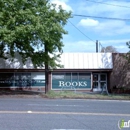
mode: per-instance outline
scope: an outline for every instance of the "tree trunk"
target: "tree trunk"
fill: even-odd
[[[45,64],[45,95],[48,91],[48,64]]]
[[[48,79],[48,51],[46,45],[45,46],[45,95],[48,91],[48,82],[49,84]]]

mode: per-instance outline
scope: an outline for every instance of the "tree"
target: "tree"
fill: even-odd
[[[128,47],[130,49],[130,41],[126,42],[126,44]],[[129,49],[129,53],[130,51]]]
[[[51,4],[49,0],[0,0],[0,50],[1,48],[0,56],[6,58],[4,54],[4,52],[8,52],[13,58],[16,51],[17,53],[18,51],[22,58],[24,64],[26,60],[29,56],[30,57],[33,63],[36,68],[39,67],[45,66],[46,74],[47,72],[48,66],[52,68],[54,68],[60,65],[55,62],[62,52],[62,50],[63,44],[61,40],[63,34],[67,34],[67,30],[66,32],[63,27],[66,25],[67,21],[71,16],[71,12],[67,12],[63,10],[61,6],[57,9],[55,4]],[[59,54],[54,53],[59,51]]]
[[[129,51],[126,55],[126,58],[130,64],[130,50]],[[130,41],[128,42],[126,42],[126,44],[128,47],[130,49]]]
[[[106,46],[108,47],[103,47],[101,50],[101,52],[106,52],[117,53],[118,52],[115,47],[111,46]]]

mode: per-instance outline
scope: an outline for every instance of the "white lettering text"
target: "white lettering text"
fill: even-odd
[[[69,82],[59,81],[59,85],[60,87],[64,86],[68,87],[73,86],[80,86],[78,87],[82,86],[80,87],[86,87],[87,86],[87,82],[86,81],[82,82],[74,82],[76,81],[72,82]]]

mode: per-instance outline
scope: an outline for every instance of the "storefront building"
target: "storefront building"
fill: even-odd
[[[63,65],[63,68],[58,68],[53,70],[49,70],[49,73],[48,90],[52,90],[59,91],[64,90],[85,91],[101,91],[103,86],[107,86],[108,89],[110,89],[115,85],[113,80],[112,75],[114,76],[113,72],[115,72],[115,70],[113,70],[113,65],[115,69],[115,62],[113,56],[117,56],[117,54],[107,53],[63,53],[60,60],[60,64]],[[45,89],[45,72],[44,68],[42,68],[34,69],[33,65],[30,59],[27,61],[25,65],[23,65],[19,55],[17,55],[14,63],[10,62],[10,59],[6,60],[0,59],[1,60],[0,71],[0,88],[2,89],[4,88],[17,89],[36,91],[44,91]]]
[[[61,57],[61,64],[64,65],[64,68],[57,69],[52,71],[51,74],[51,88],[49,89],[56,90],[68,90],[87,91],[101,91],[102,87],[105,85],[107,85],[108,87],[110,80],[109,82],[109,77],[112,71],[113,66],[112,61],[112,54],[110,53],[64,53]]]

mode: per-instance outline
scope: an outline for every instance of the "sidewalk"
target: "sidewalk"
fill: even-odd
[[[0,97],[10,97],[14,98],[12,97],[25,98],[44,98],[55,99],[59,98],[66,99],[93,99],[108,100],[130,100],[130,94],[125,94],[127,95],[121,94],[111,94],[107,95],[107,93],[100,94],[102,93],[100,92],[78,92],[78,91],[76,92],[72,91],[74,92],[66,91],[59,91],[61,92],[50,91],[49,93],[45,94],[45,92],[37,91],[25,91],[16,90],[12,91],[0,91]]]

